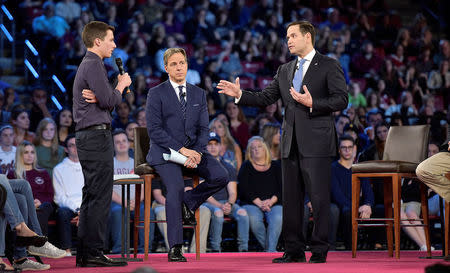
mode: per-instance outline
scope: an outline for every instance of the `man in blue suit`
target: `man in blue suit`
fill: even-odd
[[[168,256],[169,262],[185,262],[186,258],[182,254],[181,247],[183,242],[182,225],[182,220],[186,223],[194,223],[193,213],[207,198],[228,184],[228,176],[226,170],[212,156],[208,154],[206,148],[208,140],[208,115],[205,91],[193,85],[186,83],[187,66],[187,57],[183,48],[168,48],[164,54],[164,67],[169,76],[168,80],[149,90],[147,99],[146,114],[148,132],[150,139],[150,148],[147,158],[148,163],[153,167],[160,176],[167,190],[166,201],[166,211],[168,230],[169,251]],[[203,177],[205,181],[192,190],[184,192],[183,169],[187,168]],[[169,148],[179,152],[188,158],[184,166],[163,160],[163,153],[169,153]]]

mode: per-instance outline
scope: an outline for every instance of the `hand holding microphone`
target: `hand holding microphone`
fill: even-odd
[[[122,91],[122,93],[125,88],[126,90],[126,94],[130,93],[131,92],[129,88],[132,82],[130,76],[124,71],[123,64],[121,58],[116,58],[115,61],[117,66],[119,70],[117,89]]]

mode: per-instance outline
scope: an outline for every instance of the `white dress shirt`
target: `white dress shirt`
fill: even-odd
[[[176,83],[169,79],[170,82],[173,87],[178,98],[179,101],[180,99],[179,88],[178,88],[180,85],[184,87],[183,90],[185,93],[185,99],[187,102],[187,96],[186,81],[185,81],[181,84]]]

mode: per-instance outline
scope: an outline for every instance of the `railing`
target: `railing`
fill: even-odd
[[[15,29],[16,28],[15,21],[13,17],[5,5],[2,4],[0,8],[1,9],[0,14],[0,51],[3,55],[5,51],[5,38],[11,45],[11,71],[14,72],[15,70],[16,58]]]

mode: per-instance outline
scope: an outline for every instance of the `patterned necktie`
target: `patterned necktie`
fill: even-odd
[[[301,92],[301,87],[303,79],[303,65],[306,61],[306,59],[300,59],[299,63],[298,64],[298,68],[296,72],[295,73],[292,84],[293,84],[293,86],[296,91],[297,92]]]
[[[179,90],[179,92],[181,108],[183,114],[183,118],[186,119],[186,102],[185,98],[186,94],[187,93],[183,92],[183,87],[185,86],[180,86],[182,85],[178,86]]]

